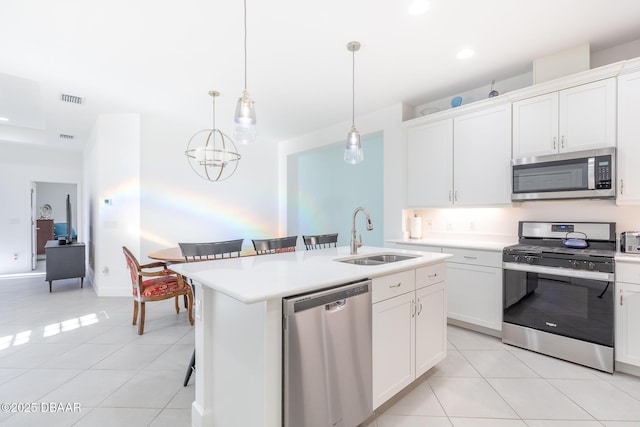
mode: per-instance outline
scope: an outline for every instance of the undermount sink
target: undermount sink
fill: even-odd
[[[397,254],[390,253],[388,254],[380,254],[360,256],[351,258],[340,259],[335,261],[353,264],[362,265],[379,265],[401,261],[402,261],[419,257],[415,255]]]

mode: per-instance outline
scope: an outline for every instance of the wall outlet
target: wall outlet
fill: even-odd
[[[17,261],[19,257],[17,253],[14,253],[13,256],[13,260],[16,261]]]

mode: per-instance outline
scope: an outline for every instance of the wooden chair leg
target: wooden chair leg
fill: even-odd
[[[185,297],[188,297],[188,309],[187,307],[189,321],[191,326],[193,326],[194,322],[193,313],[192,315],[193,307],[193,294],[191,293],[187,294],[189,295],[185,295]]]
[[[140,318],[138,330],[138,334],[141,335],[143,334],[144,330],[145,310],[145,303],[141,301],[140,306]]]
[[[184,306],[186,310],[188,307],[188,298],[186,294],[184,296]]]
[[[138,304],[137,300],[134,300],[134,305],[133,318],[132,325],[136,325],[137,324],[138,308]]]
[[[179,313],[180,308],[179,305],[179,298],[177,295],[175,298],[175,305],[176,313]]]

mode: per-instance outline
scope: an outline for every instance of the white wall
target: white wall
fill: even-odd
[[[140,228],[142,262],[147,262],[146,254],[153,250],[175,246],[180,242],[192,242],[215,241],[245,238],[244,247],[252,247],[251,238],[271,237],[278,234],[277,147],[275,143],[262,143],[259,137],[255,143],[237,146],[242,157],[235,173],[229,179],[219,182],[210,182],[200,177],[192,170],[184,153],[191,136],[200,130],[191,124],[182,123],[160,115],[144,114],[141,125],[141,217]]]
[[[356,117],[355,123],[358,130],[362,135],[381,131],[383,135],[384,181],[383,193],[384,207],[384,240],[398,237],[401,233],[402,209],[406,204],[406,169],[405,164],[406,150],[400,126],[408,111],[404,104],[398,104],[364,115]],[[299,152],[341,141],[346,141],[346,136],[351,126],[351,122],[344,122],[293,139],[281,142],[279,148],[279,164],[280,172],[279,176],[280,198],[280,223],[282,228],[286,227],[287,221],[287,156]]]
[[[0,221],[2,232],[2,244],[0,244],[0,274],[23,273],[31,271],[32,238],[31,231],[31,186],[34,181],[45,182],[55,182],[76,184],[81,188],[83,162],[81,153],[64,150],[57,150],[45,148],[41,146],[22,143],[10,143],[0,142],[0,199],[4,205],[0,212]],[[82,212],[81,201],[78,205],[78,212]],[[36,217],[40,214],[36,207]],[[13,258],[17,253],[17,259]]]
[[[86,239],[88,250],[88,278],[99,296],[120,296],[131,295],[131,285],[122,251],[122,246],[127,246],[135,253],[139,252],[140,193],[140,114],[106,114],[99,116],[92,131],[90,142],[85,150],[85,173],[86,191],[85,198],[88,204]],[[105,199],[110,199],[111,205],[105,204]]]

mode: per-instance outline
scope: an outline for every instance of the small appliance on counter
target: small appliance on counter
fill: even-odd
[[[622,232],[620,238],[620,251],[626,253],[631,253],[640,254],[640,231],[629,231],[625,232]]]

